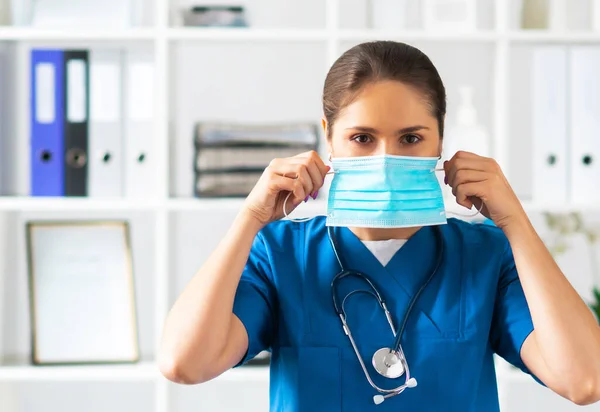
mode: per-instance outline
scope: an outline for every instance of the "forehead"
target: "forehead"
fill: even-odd
[[[430,107],[423,95],[417,90],[398,81],[382,81],[366,85],[355,98],[340,114],[338,118],[338,123],[356,123],[364,122],[381,124],[390,122],[395,123],[394,127],[406,122],[412,123],[416,122],[420,123],[435,122],[435,118],[431,114]]]

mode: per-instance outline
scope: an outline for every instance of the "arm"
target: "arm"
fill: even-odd
[[[271,326],[270,305],[272,294],[262,293],[270,288],[265,275],[268,270],[268,258],[260,241],[253,250],[253,243],[259,231],[268,223],[283,217],[282,209],[285,199],[290,196],[286,206],[293,209],[322,186],[328,168],[315,152],[311,151],[294,157],[274,160],[267,168],[246,200],[243,208],[216,249],[186,287],[168,314],[164,327],[158,359],[159,367],[163,375],[173,382],[192,384],[210,380],[239,363],[251,349],[268,346],[268,332]],[[240,282],[246,273],[246,281]]]
[[[552,390],[578,404],[583,405],[597,402],[600,398],[600,328],[591,311],[563,274],[526,217],[507,222],[504,231],[512,247],[521,285],[526,297],[535,329],[524,342],[521,352],[522,359],[529,369]]]
[[[248,348],[248,336],[244,327],[240,321],[232,312],[236,289],[248,258],[253,241],[260,228],[256,220],[247,214],[241,213],[235,220],[224,238],[206,262],[185,289],[169,312],[165,323],[159,358],[159,366],[162,373],[170,380],[180,383],[198,383],[212,379],[239,362]]]
[[[589,404],[600,400],[600,328],[591,312],[561,271],[532,226],[517,197],[512,190],[497,163],[492,159],[481,157],[471,153],[459,152],[444,165],[447,177],[459,204],[469,208],[483,204],[482,213],[493,221],[505,234],[512,250],[519,279],[535,330],[526,338],[520,350],[521,358],[528,369],[550,389],[577,404]],[[500,333],[511,333],[505,330]]]

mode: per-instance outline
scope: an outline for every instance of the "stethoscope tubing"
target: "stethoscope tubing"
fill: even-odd
[[[331,283],[334,306],[335,312],[339,315],[344,311],[337,305],[336,286],[336,282],[341,278],[353,275],[358,276],[368,283],[386,314],[390,322],[389,314],[383,297],[379,291],[366,275],[358,272],[348,270],[338,251],[338,246],[337,237],[335,236],[334,227],[328,226],[328,236],[333,250],[341,270],[334,278]],[[414,296],[412,297],[398,332],[394,331],[395,341],[392,349],[397,352],[400,350],[401,342],[407,323],[409,317],[418,299],[440,268],[444,257],[444,243],[440,227],[435,227],[437,242],[437,248],[438,252],[435,266],[433,270]]]
[[[328,229],[328,236],[333,250],[341,270],[332,280],[331,284],[333,304],[334,308],[342,323],[344,332],[348,337],[366,378],[371,387],[383,394],[383,399],[400,394],[408,387],[411,379],[410,371],[407,360],[402,348],[401,341],[409,316],[417,300],[438,271],[443,260],[444,254],[444,243],[440,227],[436,227],[437,249],[438,250],[436,262],[434,269],[413,297],[410,302],[400,328],[398,332],[396,332],[391,315],[385,303],[384,299],[375,285],[371,282],[367,276],[359,272],[346,269],[346,267],[338,251],[337,239],[334,232],[334,228],[330,226]],[[345,304],[348,297],[356,293],[367,293],[375,297],[384,311],[388,322],[395,337],[394,345],[392,350],[399,355],[399,359],[404,369],[405,379],[404,384],[392,389],[387,389],[381,388],[374,383],[367,369],[363,359],[358,349],[346,320],[345,309]],[[340,306],[337,299],[337,281],[349,276],[355,276],[365,281],[369,284],[371,290],[362,290],[358,289],[351,292],[344,297]]]

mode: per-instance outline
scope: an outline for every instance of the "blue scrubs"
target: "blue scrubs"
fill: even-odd
[[[324,216],[319,216],[307,222],[278,221],[266,226],[257,236],[235,297],[234,312],[244,324],[249,336],[249,349],[240,366],[264,349],[272,351],[270,390],[270,410],[287,412],[342,411],[494,411],[499,409],[493,354],[497,354],[529,374],[519,355],[522,344],[533,328],[530,312],[519,281],[509,243],[501,230],[493,226],[469,223],[449,218],[448,224],[440,226],[445,246],[442,265],[413,308],[401,342],[412,374],[418,380],[418,386],[388,399],[380,405],[373,404],[373,395],[379,394],[369,384],[332,305],[331,279],[341,270],[328,239]],[[414,234],[384,268],[372,254],[348,228],[336,227],[335,231],[341,253],[348,267],[368,275],[384,297],[398,329],[410,300],[432,271],[437,258],[435,227],[424,227]],[[371,295],[354,293],[346,303],[347,320],[366,366],[376,384],[387,389],[404,384],[404,376],[397,379],[384,379],[372,368],[371,357],[378,348],[392,346],[394,338],[381,308]],[[365,285],[353,279],[344,279],[340,284],[340,296]]]

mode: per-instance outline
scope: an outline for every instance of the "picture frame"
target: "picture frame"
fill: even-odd
[[[134,276],[129,225],[127,221],[104,220],[100,221],[26,221],[26,232],[31,340],[31,363],[35,365],[60,365],[137,363],[140,359],[140,352]]]

